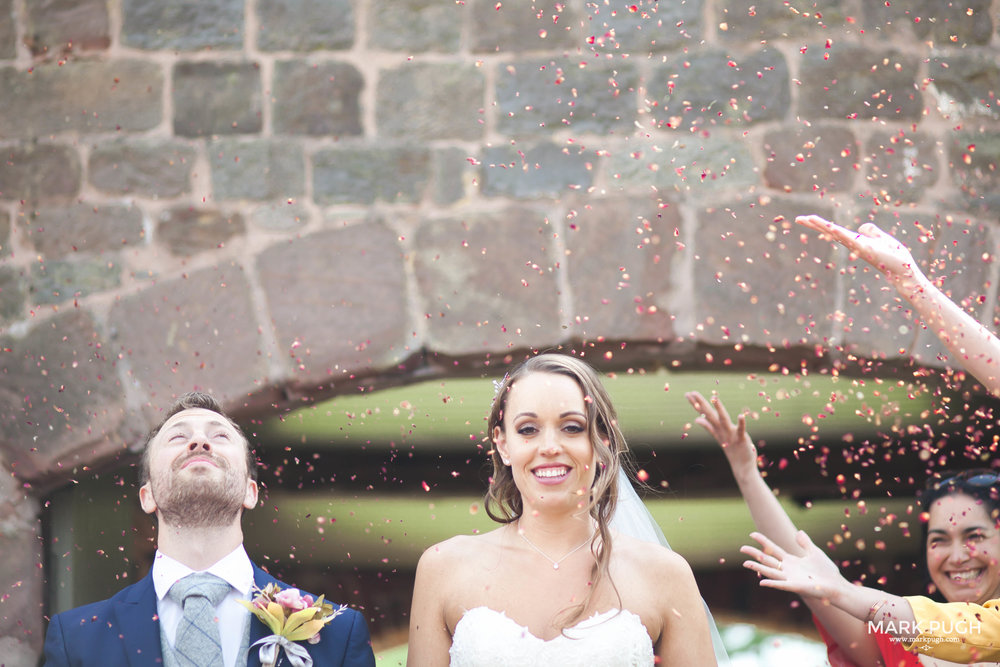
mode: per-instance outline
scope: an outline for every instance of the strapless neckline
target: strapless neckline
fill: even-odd
[[[584,629],[603,622],[618,614],[624,615],[639,624],[646,631],[640,617],[627,610],[610,609],[604,612],[596,612],[590,617],[580,621],[576,624],[565,629],[564,633],[547,640],[534,635],[527,626],[523,626],[513,619],[506,615],[505,611],[498,611],[485,606],[481,606],[466,611],[459,624],[470,614],[492,614],[500,617],[502,621],[508,623],[522,633],[540,642],[549,643],[572,637],[577,630]],[[456,635],[459,630],[456,625]]]
[[[593,615],[568,628],[561,634],[546,640],[537,636],[503,612],[481,606],[467,610],[456,626],[450,653],[452,667],[481,667],[485,665],[507,666],[536,664],[574,666],[592,665],[629,667],[652,665],[654,659],[651,639],[639,616],[628,610],[611,609]]]

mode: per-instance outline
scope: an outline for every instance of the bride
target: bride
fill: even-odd
[[[619,474],[626,447],[612,404],[594,369],[570,355],[542,354],[523,363],[500,383],[488,424],[492,445],[493,474],[486,501],[487,514],[503,526],[482,535],[453,537],[426,550],[418,564],[411,612],[408,663],[412,667],[427,665],[513,665],[536,664],[583,665],[716,665],[707,613],[688,563],[670,549],[615,532],[609,525],[618,496]]]

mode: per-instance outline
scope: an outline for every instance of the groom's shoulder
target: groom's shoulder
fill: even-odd
[[[108,598],[79,606],[53,615],[49,625],[50,629],[54,626],[60,628],[60,632],[81,640],[86,637],[97,638],[92,633],[102,634],[113,630],[116,625],[117,614],[116,609],[119,603],[135,602],[138,589],[136,583],[122,589]]]

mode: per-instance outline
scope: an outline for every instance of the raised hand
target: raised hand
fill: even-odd
[[[756,470],[757,462],[757,450],[746,430],[746,421],[745,414],[738,415],[735,425],[718,396],[713,396],[710,403],[699,392],[693,391],[685,394],[686,399],[699,414],[694,423],[703,427],[715,438],[722,448],[732,471],[737,476],[749,470]]]
[[[1000,340],[987,327],[980,323],[968,312],[952,301],[920,271],[908,249],[900,242],[874,225],[867,222],[854,232],[814,215],[796,217],[797,223],[814,230],[837,241],[883,273],[900,294],[913,305],[915,311],[926,327],[936,335],[947,348],[953,359],[976,377],[990,393],[1000,397]]]
[[[815,546],[804,531],[798,531],[796,539],[803,555],[790,554],[761,533],[751,533],[751,537],[759,543],[762,548],[746,545],[739,550],[754,559],[745,561],[743,565],[759,574],[762,578],[759,585],[787,591],[836,603],[845,586],[852,586],[841,575],[835,563],[821,550]]]
[[[870,222],[860,226],[857,231],[852,231],[816,215],[798,216],[795,221],[799,224],[816,231],[837,241],[884,274],[892,282],[897,285],[922,279],[923,275],[907,247],[892,236]]]

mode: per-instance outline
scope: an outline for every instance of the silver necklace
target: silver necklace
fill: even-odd
[[[560,563],[573,554],[592,541],[593,534],[584,541],[572,549],[562,557],[557,560],[550,557],[540,548],[527,538],[521,530],[518,522],[516,529],[517,532],[525,542],[546,559],[552,563],[554,570],[558,570]]]

